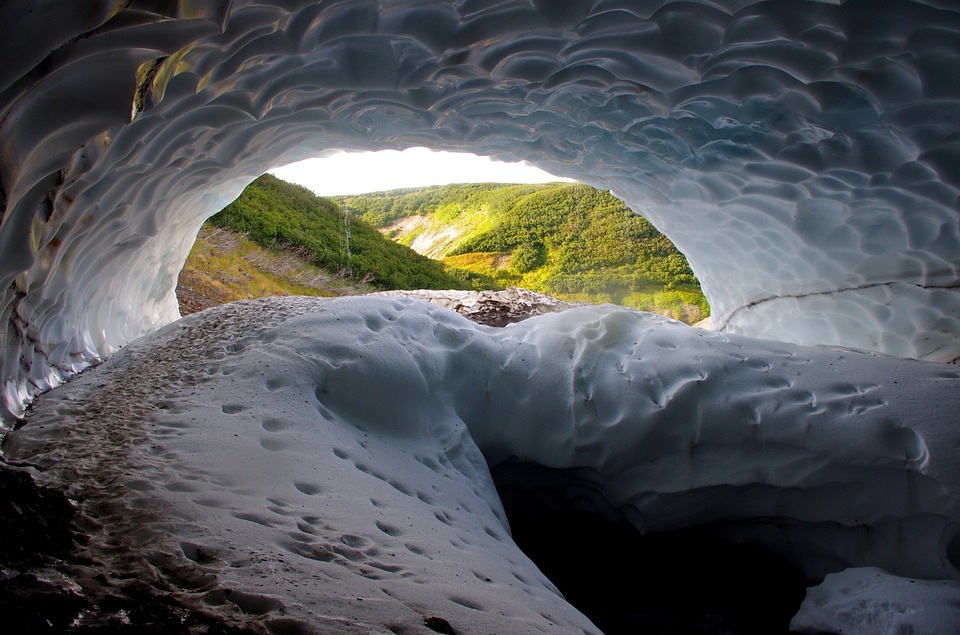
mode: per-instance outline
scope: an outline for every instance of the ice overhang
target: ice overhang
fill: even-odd
[[[199,225],[260,173],[281,163],[332,152],[425,146],[530,162],[554,173],[611,190],[667,234],[688,257],[712,305],[716,327],[725,331],[807,344],[839,344],[948,363],[960,356],[960,9],[947,0],[728,0],[477,0],[451,1],[159,0],[61,3],[18,0],[0,6],[0,300],[5,420],[31,396],[177,316],[174,282]]]

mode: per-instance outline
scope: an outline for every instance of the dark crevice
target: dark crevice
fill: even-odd
[[[152,108],[153,104],[151,93],[153,83],[168,56],[164,56],[156,59],[138,76],[138,83],[133,103],[133,109],[131,119],[132,121],[140,114]]]
[[[789,623],[805,596],[806,580],[802,574],[784,561],[756,547],[730,543],[707,528],[642,535],[623,519],[610,520],[609,510],[598,509],[601,513],[559,509],[555,503],[563,497],[542,490],[549,469],[535,468],[540,473],[533,479],[539,483],[537,492],[524,491],[522,486],[497,482],[516,542],[574,606],[592,620],[606,635],[635,634],[767,635],[789,633]],[[558,488],[570,489],[569,478],[559,473]],[[517,474],[515,464],[508,481]],[[498,469],[493,468],[494,479],[498,481]]]

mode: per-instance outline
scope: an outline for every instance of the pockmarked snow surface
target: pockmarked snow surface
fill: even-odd
[[[960,359],[960,81],[960,8],[955,0],[291,0],[171,0],[144,2],[65,1],[0,3],[0,326],[4,334],[0,415],[8,426],[32,397],[177,317],[176,280],[201,223],[237,196],[255,177],[279,165],[336,152],[427,147],[532,163],[552,173],[612,191],[666,234],[687,257],[709,300],[716,330],[807,344],[835,344],[942,362]]]
[[[477,325],[447,310],[416,300],[391,298],[289,299],[234,303],[185,318],[125,348],[101,366],[43,397],[4,447],[9,457],[43,467],[40,478],[65,485],[101,523],[89,547],[107,552],[117,570],[160,579],[177,589],[183,600],[221,608],[226,615],[263,621],[276,633],[292,627],[343,632],[429,632],[425,619],[441,617],[460,633],[594,633],[597,629],[563,598],[514,543],[487,467],[513,458],[582,473],[588,498],[600,513],[615,510],[644,532],[715,524],[734,539],[760,543],[789,559],[813,579],[851,567],[879,567],[897,575],[945,581],[930,589],[955,588],[960,549],[960,428],[960,368],[830,347],[805,347],[701,331],[657,316],[611,306],[578,308],[534,318],[499,329]],[[938,591],[909,598],[920,611],[937,611],[944,606]]]
[[[851,569],[828,575],[823,583],[809,590],[805,602],[791,623],[791,630],[800,633],[838,632],[847,635],[875,635],[879,633],[910,633],[914,635],[940,635],[957,632],[960,627],[960,586],[952,581],[909,579],[892,575],[881,569],[868,567]]]

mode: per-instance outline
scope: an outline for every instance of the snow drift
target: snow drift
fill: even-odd
[[[97,540],[126,559],[113,575],[157,570],[192,600],[260,616],[276,628],[288,623],[370,632],[401,628],[424,633],[423,618],[440,615],[461,632],[596,632],[513,543],[488,467],[515,458],[584,475],[577,505],[624,515],[639,531],[670,530],[716,523],[733,539],[761,544],[795,563],[812,579],[850,567],[880,567],[896,575],[945,580],[909,601],[923,619],[952,619],[960,552],[960,466],[955,459],[960,371],[954,367],[841,349],[798,346],[706,332],[648,314],[612,307],[579,308],[538,317],[500,329],[476,325],[450,311],[414,299],[357,298],[336,300],[292,299],[238,303],[190,316],[122,350],[104,365],[42,398],[25,427],[8,436],[7,454],[43,467],[42,478],[65,484],[90,507],[109,509]]]

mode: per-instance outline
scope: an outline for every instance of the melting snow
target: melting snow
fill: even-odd
[[[879,566],[894,574],[942,580],[903,600],[917,611],[954,616],[939,598],[956,591],[958,537],[960,472],[953,450],[960,442],[955,420],[960,404],[960,368],[843,349],[801,346],[709,333],[648,314],[614,307],[587,307],[541,316],[500,329],[476,325],[449,311],[415,300],[389,298],[291,299],[237,303],[190,316],[124,348],[104,364],[40,399],[26,426],[8,436],[7,454],[43,466],[42,478],[65,484],[102,523],[90,546],[112,554],[115,569],[163,576],[184,598],[265,620],[274,630],[305,623],[346,632],[425,632],[424,619],[436,616],[469,633],[597,632],[593,624],[571,607],[514,543],[487,466],[515,457],[553,468],[589,468],[597,501],[617,508],[640,530],[670,530],[724,520],[735,536],[773,547],[814,578],[849,567]],[[843,624],[845,605],[815,600],[822,624]],[[829,580],[814,593],[837,596]]]

